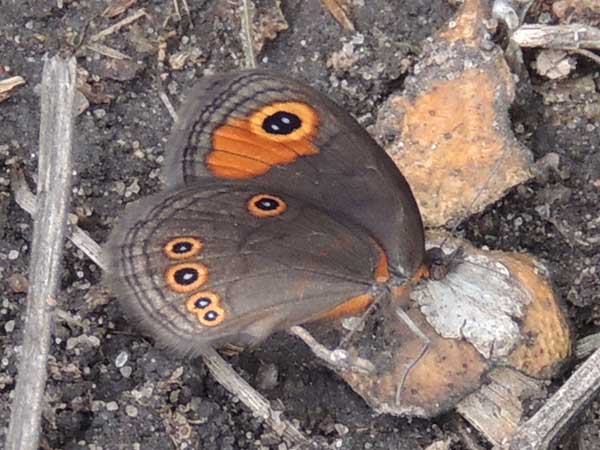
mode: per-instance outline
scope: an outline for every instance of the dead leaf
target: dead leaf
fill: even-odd
[[[536,69],[539,74],[550,79],[558,79],[567,77],[575,68],[577,61],[574,57],[569,55],[566,51],[560,50],[548,49],[540,51],[536,58]]]
[[[252,25],[252,34],[253,48],[257,54],[261,51],[267,41],[274,40],[277,36],[279,32],[287,30],[289,26],[281,9],[281,0],[276,0],[271,5],[262,5],[254,11]]]
[[[138,0],[116,0],[103,11],[102,16],[110,18],[116,17],[124,12],[129,8],[135,4],[136,4]]]
[[[322,0],[322,4],[342,27],[346,30],[351,31],[355,31],[354,25],[349,17],[351,12],[351,2],[348,0]]]
[[[586,24],[594,26],[600,25],[600,2],[597,0],[560,0],[552,3],[552,12],[558,17],[562,23],[575,23]]]
[[[25,83],[25,79],[20,76],[14,76],[0,81],[0,102],[1,102],[11,97],[15,88]]]
[[[90,103],[95,104],[109,104],[115,97],[104,92],[104,85],[97,83],[92,84],[88,83],[83,83],[78,86],[78,90],[85,96]]]
[[[509,189],[530,178],[531,152],[517,141],[512,131],[509,112],[514,96],[514,80],[500,48],[484,45],[485,29],[482,25],[486,9],[485,0],[465,0],[462,10],[438,36],[424,42],[421,60],[414,68],[415,75],[406,79],[404,92],[391,97],[380,111],[375,128],[376,135],[406,177],[413,190],[426,225],[435,227],[444,225],[451,221],[460,220],[483,209],[500,198]]]

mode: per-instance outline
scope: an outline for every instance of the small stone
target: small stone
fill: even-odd
[[[12,333],[13,330],[14,332],[15,324],[15,320],[10,320],[5,323],[4,328],[7,333]]]
[[[337,433],[341,436],[348,434],[349,430],[350,429],[346,426],[338,423],[334,425],[334,427]]]
[[[19,256],[19,251],[12,249],[14,250],[9,251],[8,255],[8,259],[11,260],[16,260]]]
[[[277,385],[278,381],[278,370],[275,364],[269,363],[271,364],[265,364],[260,366],[257,373],[256,378],[258,387],[260,391],[273,389]]]
[[[106,409],[109,411],[116,411],[120,408],[119,407],[116,401],[113,401],[106,403]]]
[[[134,406],[132,405],[127,405],[125,409],[126,414],[130,417],[137,417],[138,413],[138,409]]]
[[[131,376],[133,369],[129,366],[125,366],[120,369],[120,371],[121,375],[125,378],[129,378]]]
[[[100,108],[93,110],[93,114],[97,119],[101,119],[105,117],[106,116],[106,112],[104,109]]]
[[[28,289],[28,281],[24,274],[18,273],[12,273],[8,278],[8,284],[13,293],[26,293]]]
[[[117,368],[121,368],[127,363],[128,359],[128,353],[125,351],[121,351],[117,356],[115,360],[115,365]]]

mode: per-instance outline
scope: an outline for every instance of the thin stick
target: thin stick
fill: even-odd
[[[60,271],[71,188],[71,156],[76,78],[76,60],[72,58],[66,61],[57,56],[44,63],[42,80],[39,160],[38,171],[38,212],[35,216],[29,277],[30,284],[26,314],[23,346],[6,444],[6,450],[38,450],[44,391],[47,377],[46,368],[50,345],[53,316],[60,279]]]
[[[565,50],[584,56],[592,60],[598,64],[600,64],[600,56],[597,55],[591,51],[583,49],[573,48],[565,48]]]
[[[511,36],[511,40],[515,42],[521,47],[535,47],[561,49],[570,48],[577,48],[600,49],[600,29],[586,25],[579,24],[557,25],[525,24],[518,28]]]
[[[107,267],[102,250],[98,244],[84,231],[76,225],[68,225],[67,234],[67,238],[96,264],[106,272]],[[36,198],[27,185],[23,172],[19,169],[12,171],[11,184],[15,198],[16,203],[23,209],[31,215],[35,217],[37,207]]]
[[[144,9],[140,9],[135,12],[109,27],[101,31],[95,35],[90,38],[90,42],[94,43],[102,40],[111,34],[115,33],[123,27],[128,25],[143,17],[147,17],[148,15]]]
[[[285,438],[295,443],[306,444],[310,442],[300,431],[289,422],[283,419],[280,414],[273,410],[267,400],[234,371],[228,363],[215,351],[211,349],[204,351],[202,356],[205,363],[218,383],[222,385],[230,392],[235,395],[256,415],[262,418]],[[107,267],[106,259],[99,245],[85,232],[76,225],[72,225],[67,231],[68,238],[95,263],[105,271]],[[34,215],[36,211],[35,204],[35,197],[28,187],[21,171],[16,171],[13,175],[12,184],[17,203],[30,214]]]
[[[213,349],[209,347],[201,351],[204,362],[213,376],[223,387],[236,396],[259,417],[260,417],[273,429],[287,440],[296,444],[300,444],[311,445],[310,441],[292,424],[281,417],[281,413],[274,411],[267,400],[250,386],[245,380],[241,378],[223,358]]]
[[[519,427],[513,436],[510,446],[510,450],[547,450],[572,418],[583,410],[584,406],[593,399],[600,389],[600,350],[596,350],[570,377],[533,417]]]
[[[242,0],[241,9],[241,29],[242,45],[245,57],[245,68],[252,69],[256,68],[256,57],[254,51],[251,26],[252,26],[252,20],[253,14],[252,9],[251,0]]]

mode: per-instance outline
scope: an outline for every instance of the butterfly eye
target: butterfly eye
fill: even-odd
[[[197,289],[206,282],[208,275],[208,269],[203,264],[197,263],[181,263],[170,266],[165,273],[165,280],[168,287],[174,291],[180,293],[190,292]]]
[[[164,251],[167,257],[171,259],[185,259],[193,257],[199,254],[203,247],[203,244],[201,240],[195,237],[178,237],[167,242],[164,247]]]
[[[278,111],[263,120],[262,127],[266,133],[278,135],[289,135],[295,130],[301,127],[302,123],[301,119],[295,113],[284,111]]]
[[[250,199],[247,204],[248,209],[251,214],[257,217],[274,217],[283,214],[287,208],[287,204],[279,197],[273,195],[263,194],[257,194]]]

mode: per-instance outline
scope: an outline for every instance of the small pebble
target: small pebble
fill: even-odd
[[[5,323],[4,328],[7,333],[12,333],[13,330],[14,332],[15,324],[15,320],[10,320]]]
[[[127,363],[128,359],[128,353],[125,351],[121,351],[117,356],[115,360],[115,364],[117,368],[122,368]]]
[[[11,260],[16,260],[19,256],[19,251],[15,250],[11,250],[8,254],[8,259]]]
[[[14,273],[9,276],[7,281],[10,288],[14,293],[26,293],[28,289],[28,281],[26,277],[22,274],[18,273]]]
[[[106,409],[109,411],[117,411],[119,408],[117,402],[113,401],[106,403]]]
[[[94,116],[98,119],[101,119],[105,117],[106,116],[106,112],[104,109],[100,108],[93,110],[93,112]]]
[[[138,413],[138,409],[135,406],[131,405],[127,405],[125,409],[126,414],[131,417],[137,417]]]
[[[129,366],[125,366],[120,369],[120,371],[121,375],[125,378],[129,378],[131,376],[132,372],[132,368]]]

